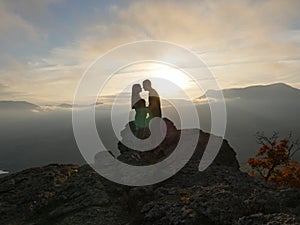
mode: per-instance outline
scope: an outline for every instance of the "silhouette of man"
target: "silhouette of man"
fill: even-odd
[[[150,80],[147,79],[143,81],[143,86],[144,90],[149,92],[148,100],[149,100],[148,110],[151,112],[152,116],[152,118],[158,117],[160,118],[162,117],[161,108],[160,98],[156,90],[152,88]],[[153,128],[153,134],[156,141],[157,141],[162,134],[162,121],[160,121],[160,124],[159,124]],[[154,153],[158,155],[159,154],[163,153],[164,155],[163,149],[161,149],[160,144],[155,150],[155,152]]]
[[[160,98],[156,90],[152,88],[150,80],[147,79],[143,81],[143,86],[144,90],[149,92],[149,98],[148,96],[149,102],[148,110],[152,113],[152,118],[157,117],[162,117],[161,109]]]

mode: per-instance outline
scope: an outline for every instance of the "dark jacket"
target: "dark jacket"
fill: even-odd
[[[149,91],[149,107],[148,107],[152,114],[152,118],[157,117],[162,117],[161,108],[160,98],[157,92],[155,92],[157,91],[153,89]]]

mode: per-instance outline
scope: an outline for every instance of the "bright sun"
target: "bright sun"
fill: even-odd
[[[162,97],[167,98],[184,98],[181,92],[185,92],[186,95],[192,97],[192,90],[195,89],[195,84],[189,76],[181,70],[162,63],[154,63],[141,63],[129,66],[119,71],[111,77],[105,85],[102,95],[110,95],[117,92],[131,92],[131,88],[134,83],[138,83],[142,85],[143,80],[150,79],[152,83],[153,88],[157,90]],[[147,93],[143,91],[142,95]]]
[[[188,88],[189,90],[193,85],[192,86],[193,83],[190,77],[182,71],[176,68],[163,64],[156,64],[152,63],[147,66],[148,69],[149,67],[149,79],[153,78],[153,86],[159,90],[163,93],[170,96],[171,97],[181,97],[179,96],[175,96],[181,91],[188,92]]]

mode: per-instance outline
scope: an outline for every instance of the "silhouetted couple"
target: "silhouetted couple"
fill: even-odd
[[[155,117],[160,117],[161,119],[161,109],[160,98],[156,90],[152,88],[151,83],[151,81],[147,79],[143,81],[143,88],[144,90],[149,92],[148,100],[149,104],[147,108],[146,106],[146,102],[142,97],[141,99],[140,93],[142,92],[142,88],[140,84],[134,84],[132,87],[132,96],[131,101],[132,109],[135,109],[135,122],[134,120],[135,128],[135,136],[141,139],[145,138],[146,133],[146,129],[151,119]]]

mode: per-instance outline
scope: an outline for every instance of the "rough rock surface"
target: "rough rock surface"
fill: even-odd
[[[174,125],[172,121],[166,118],[163,118],[167,126],[167,130],[166,137],[158,147],[152,150],[145,152],[139,152],[141,159],[137,161],[131,157],[133,152],[137,152],[128,148],[122,144],[123,140],[128,138],[128,133],[134,130],[134,122],[132,121],[126,125],[125,129],[120,133],[123,139],[119,142],[118,147],[121,153],[121,154],[118,158],[119,160],[128,163],[126,164],[141,165],[151,165],[158,162],[163,160],[169,156],[173,152],[176,147],[180,137],[181,130],[178,130]],[[219,152],[217,156],[213,162],[213,165],[221,165],[235,168],[239,170],[239,164],[236,158],[236,153],[231,147],[226,140],[220,140],[224,142],[223,143]],[[184,130],[191,133],[195,132],[199,133],[198,143],[197,143],[195,151],[190,161],[197,162],[198,164],[203,154],[211,134],[203,132],[202,130],[190,129],[191,130]],[[216,136],[212,135],[213,138],[217,139],[221,138]],[[191,163],[188,164],[191,165]]]
[[[37,225],[41,224],[74,225],[163,225],[219,225],[296,224],[300,224],[300,191],[286,187],[279,189],[269,184],[255,180],[247,174],[240,171],[234,150],[229,146],[228,142],[224,141],[218,156],[209,168],[202,172],[198,172],[198,165],[203,153],[209,134],[201,132],[200,139],[193,157],[182,170],[172,177],[158,184],[141,187],[130,187],[117,184],[103,178],[87,165],[81,167],[74,165],[58,165],[54,164],[43,167],[30,169],[0,178],[0,225]],[[122,153],[119,157],[120,160],[134,164],[143,164],[158,161],[172,152],[171,146],[175,143],[179,131],[168,121],[168,138],[162,143],[163,154],[159,156],[155,151],[141,155],[141,160],[133,159],[130,155],[133,151],[120,145]],[[157,157],[154,161],[151,157]]]

